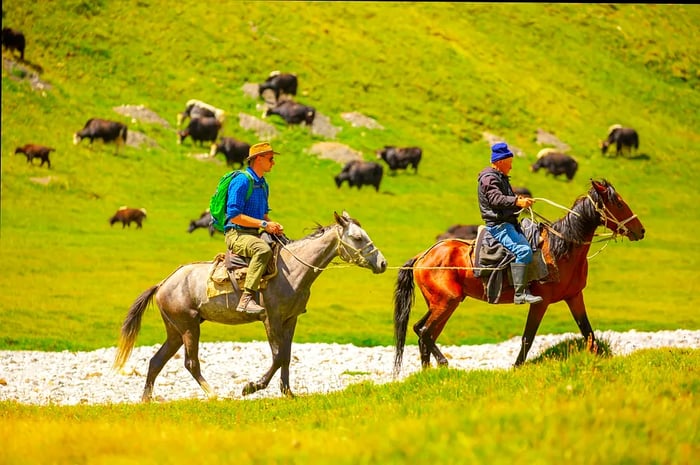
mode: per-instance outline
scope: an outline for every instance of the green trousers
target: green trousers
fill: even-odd
[[[230,229],[225,235],[225,241],[229,250],[238,255],[251,258],[246,277],[244,288],[251,291],[257,291],[259,288],[260,281],[267,267],[267,265],[272,255],[272,251],[269,245],[256,234],[251,232]]]

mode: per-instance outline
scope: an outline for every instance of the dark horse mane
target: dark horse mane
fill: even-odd
[[[316,223],[312,232],[305,236],[300,239],[291,239],[287,238],[289,242],[287,243],[293,243],[316,238],[321,236],[330,229],[335,226],[335,223],[325,226],[320,225],[322,224]],[[360,222],[353,218],[349,218],[349,221],[361,227]]]
[[[553,255],[557,260],[567,255],[575,245],[583,244],[587,238],[600,224],[601,219],[600,214],[596,210],[596,206],[600,205],[604,202],[602,196],[595,188],[591,188],[587,195],[581,196],[576,200],[570,212],[564,217],[554,222],[550,227],[560,235],[550,234],[549,239],[550,249]],[[613,198],[614,192],[613,188],[606,180],[602,180],[602,184],[607,187],[606,194],[609,198]],[[593,201],[589,201],[588,196]]]

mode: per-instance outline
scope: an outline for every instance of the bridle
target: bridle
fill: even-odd
[[[617,219],[602,201],[602,207],[597,205],[595,201],[591,197],[589,193],[587,196],[592,203],[596,212],[601,216],[601,224],[614,231],[612,238],[615,238],[618,234],[622,234],[624,236],[628,236],[630,232],[626,225],[628,223],[638,217],[634,213],[626,219],[621,221]],[[611,228],[608,223],[615,225],[615,229]]]
[[[379,251],[374,245],[371,240],[365,245],[360,250],[342,239],[339,229],[336,228],[336,232],[338,241],[337,248],[338,256],[343,260],[349,263],[358,265],[362,267],[368,265],[369,261],[365,257],[365,253],[368,257]]]
[[[365,257],[365,253],[368,257],[379,251],[374,245],[371,240],[361,248],[358,249],[351,244],[343,240],[339,228],[335,227],[337,242],[336,250],[338,255],[343,261],[363,267],[370,263]],[[281,247],[291,254],[296,260],[317,272],[324,271],[328,267],[318,267],[308,263],[300,258],[289,249],[278,237],[273,235],[272,237],[279,243]]]

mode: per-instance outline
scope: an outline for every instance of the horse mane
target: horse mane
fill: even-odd
[[[596,210],[595,205],[599,204],[602,200],[601,195],[597,192],[595,188],[591,188],[587,195],[581,196],[576,199],[569,213],[564,217],[554,222],[550,227],[559,234],[549,234],[549,244],[552,255],[558,260],[570,253],[574,246],[580,245],[586,242],[589,236],[593,233],[600,223],[600,215]],[[606,181],[602,181],[608,186],[608,193],[612,188]],[[588,197],[592,198],[593,202],[588,201]]]
[[[300,239],[290,239],[289,242],[290,244],[304,241],[314,239],[321,236],[330,229],[334,227],[336,223],[331,224],[323,227],[320,223],[316,222],[312,232],[308,234]],[[360,222],[353,218],[347,218],[350,222],[355,224],[361,227]]]

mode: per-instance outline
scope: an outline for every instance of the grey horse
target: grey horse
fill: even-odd
[[[277,261],[278,274],[269,281],[266,289],[261,292],[266,312],[261,317],[234,311],[240,295],[237,290],[235,296],[221,295],[210,299],[207,295],[207,282],[213,262],[200,262],[183,265],[162,281],[143,292],[132,304],[122,326],[114,368],[120,370],[131,355],[141,324],[142,317],[154,296],[166,327],[167,339],[150,361],[142,401],[147,402],[152,399],[155,380],[166,363],[185,344],[185,367],[211,399],[217,395],[201,374],[198,352],[200,324],[205,321],[234,325],[263,321],[272,353],[272,365],[258,381],[247,383],[242,392],[244,396],[266,388],[274,374],[281,368],[280,389],[285,396],[293,397],[289,382],[289,371],[292,341],[298,316],[304,312],[310,296],[310,286],[337,255],[346,262],[370,269],[375,273],[383,273],[387,267],[387,261],[358,222],[345,212],[341,215],[334,211],[335,223],[325,227],[320,227],[306,237],[286,244],[280,252]]]

